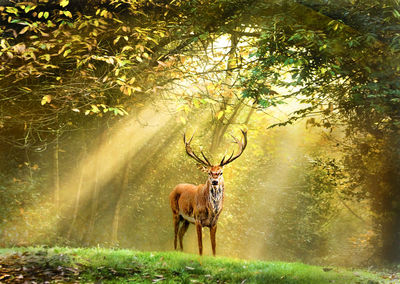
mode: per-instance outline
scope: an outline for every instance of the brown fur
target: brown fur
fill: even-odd
[[[222,199],[219,204],[217,212],[214,211],[209,199],[211,187],[209,180],[207,182],[198,186],[190,184],[178,184],[169,195],[171,208],[173,213],[173,219],[175,235],[174,240],[174,248],[177,249],[177,241],[179,236],[180,247],[183,251],[182,239],[189,225],[189,221],[183,218],[182,214],[194,218],[198,239],[199,253],[202,254],[202,227],[209,227],[213,254],[214,256],[216,253],[216,243],[215,238],[218,218],[223,208],[223,190],[222,193]],[[215,177],[215,173],[223,168],[219,166],[213,166],[209,168],[209,175]],[[179,230],[179,226],[182,221],[183,223]],[[224,186],[222,181],[221,187]]]
[[[215,238],[216,234],[218,217],[222,210],[224,197],[224,181],[222,175],[223,166],[228,164],[240,157],[247,145],[247,131],[241,130],[244,139],[241,141],[234,137],[234,142],[239,145],[239,151],[235,156],[233,151],[228,159],[224,156],[219,165],[212,165],[202,151],[202,158],[195,154],[190,145],[194,135],[187,141],[185,133],[183,137],[186,153],[197,162],[202,169],[210,175],[205,184],[198,185],[186,184],[180,184],[176,186],[170,194],[170,203],[173,214],[174,234],[175,232],[174,243],[175,250],[177,248],[177,241],[179,236],[180,247],[183,251],[182,239],[187,230],[190,223],[195,223],[198,239],[199,252],[201,256],[203,250],[202,245],[202,227],[209,227],[213,254],[215,257],[216,251],[216,242]],[[180,222],[183,222],[182,226],[179,229]]]

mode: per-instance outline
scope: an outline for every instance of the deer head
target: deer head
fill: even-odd
[[[234,155],[235,151],[233,151],[229,158],[226,159],[226,156],[223,157],[221,161],[218,165],[212,165],[201,150],[201,154],[202,158],[195,154],[190,145],[194,135],[194,133],[188,142],[186,139],[186,135],[184,133],[184,141],[186,152],[192,158],[201,166],[204,171],[208,173],[210,182],[213,187],[216,186],[223,181],[222,175],[223,173],[223,167],[238,158],[243,152],[247,145],[247,131],[241,130],[243,136],[243,140],[240,140],[233,136],[234,143],[238,144],[239,148],[238,154]]]

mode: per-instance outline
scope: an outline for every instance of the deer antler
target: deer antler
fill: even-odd
[[[229,163],[230,163],[239,157],[243,152],[247,145],[247,132],[243,130],[241,130],[241,131],[243,135],[243,141],[240,141],[235,137],[231,135],[233,138],[235,143],[239,145],[239,153],[233,157],[234,151],[232,153],[229,158],[225,161],[225,155],[223,158],[220,163],[220,166],[223,166]]]
[[[189,140],[189,141],[186,140],[186,136],[184,133],[184,140],[186,152],[188,155],[194,159],[199,163],[206,166],[212,166],[211,164],[202,151],[201,152],[202,157],[203,155],[204,160],[203,160],[196,155],[193,151],[190,145],[191,142],[193,138],[194,134],[192,136]]]

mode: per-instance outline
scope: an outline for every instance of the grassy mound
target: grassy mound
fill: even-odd
[[[196,255],[174,252],[140,252],[128,250],[117,250],[98,248],[14,248],[10,249],[0,249],[0,283],[46,282],[95,282],[100,281],[104,283],[154,283],[158,282],[173,283],[384,283],[388,276],[358,270],[354,271],[339,268],[311,266],[299,263],[249,261],[218,257],[200,257]]]

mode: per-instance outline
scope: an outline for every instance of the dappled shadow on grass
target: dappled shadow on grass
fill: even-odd
[[[218,257],[202,257],[183,253],[169,252],[154,253],[148,252],[138,252],[127,250],[117,250],[98,248],[79,249],[67,248],[55,248],[51,249],[35,248],[18,248],[14,250],[0,250],[0,283],[28,283],[59,282],[66,283],[86,282],[119,283],[155,283],[159,282],[174,283],[371,283],[381,283],[383,277],[363,271],[353,271],[336,268],[326,268],[296,263],[249,261]]]
[[[79,269],[73,266],[70,256],[63,254],[57,254],[49,256],[46,251],[40,251],[33,253],[26,251],[22,253],[16,253],[0,257],[0,283],[25,283],[53,281],[60,281],[67,282],[79,278]]]
[[[115,267],[115,265],[107,266],[98,266],[96,267],[83,263],[77,259],[76,254],[55,253],[47,250],[39,250],[37,251],[27,251],[8,254],[4,256],[0,256],[0,283],[32,283],[59,282],[63,283],[85,282],[88,280],[113,280],[121,278],[126,279],[136,274],[143,274],[140,269],[140,265],[136,265],[133,263],[126,267]],[[85,260],[90,263],[90,259]]]

